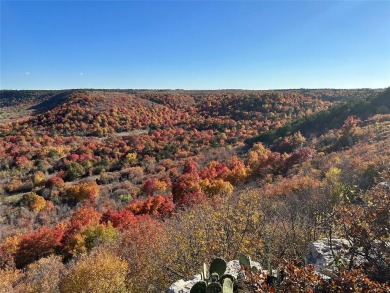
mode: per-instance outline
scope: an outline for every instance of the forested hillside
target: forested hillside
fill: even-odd
[[[162,292],[178,278],[187,278],[199,272],[203,262],[209,262],[216,257],[235,259],[242,252],[263,263],[278,267],[285,272],[284,292],[387,292],[390,280],[389,226],[390,162],[390,90],[368,90],[301,89],[296,90],[261,91],[223,90],[219,91],[83,90],[53,91],[0,91],[0,292]],[[359,256],[362,262],[338,263],[333,280],[322,280],[301,262],[310,242],[323,237],[348,239],[352,256]],[[254,292],[275,292],[275,284],[267,284],[260,276],[248,282]]]

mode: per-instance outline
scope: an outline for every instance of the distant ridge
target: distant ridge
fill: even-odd
[[[44,107],[54,107],[59,103],[55,103],[56,97],[58,98],[63,96],[72,92],[72,90],[0,90],[0,107],[30,106],[32,110],[36,108],[33,107],[37,107],[36,110],[45,110]],[[50,100],[51,102],[47,104],[44,103]]]

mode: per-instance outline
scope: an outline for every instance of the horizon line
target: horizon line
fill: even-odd
[[[145,90],[154,91],[225,91],[229,90],[234,91],[270,91],[275,90],[273,91],[282,90],[365,90],[369,89],[372,90],[376,90],[385,89],[390,87],[390,86],[378,87],[347,87],[335,88],[329,87],[307,88],[303,87],[297,88],[281,88],[259,89],[230,88],[208,89],[206,88],[202,89],[180,88],[65,88],[45,89],[39,88],[41,89],[22,88],[24,89],[0,89],[0,91],[53,91],[76,90],[124,90],[147,91]]]

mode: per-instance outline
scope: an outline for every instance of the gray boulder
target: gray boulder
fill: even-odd
[[[328,277],[333,277],[333,272],[337,269],[337,265],[342,263],[347,265],[351,258],[349,251],[350,246],[347,240],[339,238],[335,238],[330,242],[327,238],[323,238],[313,242],[309,243],[308,247],[309,251],[305,258],[306,264],[311,264],[315,265],[315,271],[323,276]],[[360,264],[363,260],[359,257],[354,257],[353,261]]]

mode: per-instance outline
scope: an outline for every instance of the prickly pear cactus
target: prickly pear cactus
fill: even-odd
[[[221,276],[220,279],[221,283],[223,283],[224,279],[228,278],[234,283],[236,281],[235,277],[230,274],[225,274]]]
[[[253,271],[254,273],[259,271],[257,267],[256,266],[252,266],[251,269],[252,273]]]
[[[209,275],[209,271],[206,264],[204,262],[203,267],[203,276],[204,280],[208,280],[210,276]]]
[[[210,274],[216,273],[220,276],[221,276],[225,273],[227,265],[225,260],[221,258],[216,258],[211,262],[209,272],[210,270]]]
[[[206,293],[223,293],[221,284],[214,282],[216,283],[211,283],[207,286]]]
[[[222,292],[225,293],[233,293],[233,281],[229,278],[225,278],[223,281]]]
[[[245,267],[246,268],[251,269],[251,261],[250,257],[244,254],[241,254],[239,257],[239,261],[240,265]]]
[[[218,282],[219,278],[219,277],[218,273],[212,273],[210,279],[211,282]]]
[[[201,281],[198,282],[191,288],[190,293],[233,293],[233,285],[236,281],[232,275],[228,274],[224,274],[227,267],[227,263],[221,258],[216,258],[211,262],[209,270],[204,263],[201,274]]]
[[[206,293],[207,285],[205,281],[200,281],[196,283],[195,284],[195,285],[191,287],[193,288],[191,288],[190,293]]]

